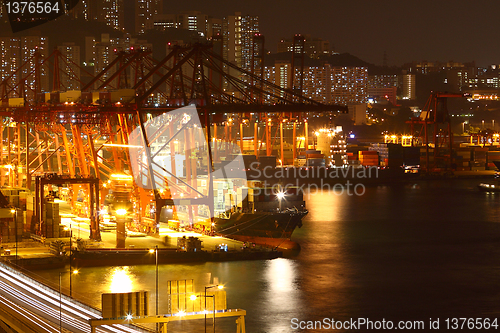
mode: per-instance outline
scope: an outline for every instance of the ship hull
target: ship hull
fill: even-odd
[[[233,213],[229,219],[221,218],[215,218],[215,233],[225,237],[246,241],[252,241],[252,239],[270,239],[289,240],[296,227],[302,227],[302,219],[308,212],[304,211],[293,212],[287,211],[285,212],[273,212],[239,213]]]
[[[251,243],[262,246],[274,249],[277,249],[286,253],[286,251],[300,251],[301,247],[297,242],[292,241],[288,239],[274,238],[260,237],[237,235],[232,235],[231,238],[240,241],[247,243]]]

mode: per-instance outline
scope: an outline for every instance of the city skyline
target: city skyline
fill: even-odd
[[[293,1],[288,3],[274,2],[270,3],[261,1],[249,3],[220,0],[209,4],[196,0],[178,3],[164,3],[163,14],[177,14],[188,11],[198,11],[208,16],[221,19],[239,12],[259,18],[260,32],[266,37],[266,48],[275,53],[280,39],[287,39],[297,33],[314,36],[330,43],[330,49],[340,53],[350,53],[370,63],[377,65],[399,66],[412,61],[449,61],[466,62],[475,61],[477,65],[483,67],[499,63],[496,56],[500,51],[500,47],[493,43],[499,36],[494,15],[496,5],[466,7],[463,0],[449,8],[440,3],[434,4],[427,0],[420,2],[417,8],[391,0],[378,4],[365,1],[350,3],[315,1],[300,9]],[[124,23],[119,24],[132,34],[136,23],[134,15],[135,3],[131,0],[119,0],[125,10]],[[468,8],[461,12],[460,8]]]
[[[198,0],[167,3],[164,12],[176,13],[182,11],[197,10],[215,17],[230,15],[237,11],[259,16],[260,28],[273,52],[276,51],[276,44],[282,38],[289,38],[296,33],[308,34],[330,41],[332,48],[341,53],[347,52],[355,55],[368,62],[382,66],[385,51],[389,66],[399,66],[412,60],[445,61],[453,60],[465,62],[474,60],[478,65],[485,66],[498,62],[496,54],[500,54],[500,47],[493,42],[499,37],[498,23],[495,14],[500,5],[496,3],[476,2],[474,6],[462,0],[456,1],[452,5],[426,0],[420,1],[417,6],[392,0],[377,2],[363,0],[354,2],[328,1],[323,0],[308,2],[307,6],[300,6],[299,1],[257,1],[249,2],[225,0],[218,0],[214,2],[205,2]]]

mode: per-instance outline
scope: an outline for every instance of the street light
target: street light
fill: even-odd
[[[207,312],[206,307],[207,309],[206,298],[209,297],[213,297],[213,332],[215,333],[215,295],[216,294],[207,296],[207,289],[213,288],[217,287],[220,290],[224,288],[224,286],[222,285],[214,285],[210,286],[206,286],[205,289],[204,293],[205,301],[205,309],[204,313],[205,317],[205,333],[207,332]]]
[[[206,320],[206,315],[208,311],[206,309],[206,299],[207,297],[211,297],[213,300],[213,312],[214,320],[213,318],[214,326],[214,333],[215,331],[215,295],[208,295],[204,294],[206,295],[202,297],[206,298],[205,299],[205,307],[204,311],[205,319],[205,332],[207,332],[206,327],[207,329]],[[197,296],[193,294],[190,297],[191,300],[194,301],[197,299]]]
[[[124,217],[127,213],[127,209],[117,209],[115,212],[117,216],[116,223],[117,226],[116,231],[116,247],[119,248],[125,248],[125,240],[126,236],[125,225]]]
[[[159,301],[158,286],[158,246],[156,245],[154,249],[150,249],[149,252],[150,253],[152,254],[155,253],[155,257],[156,273],[156,316],[158,316],[158,305]],[[158,323],[155,325],[157,326],[156,330],[158,331]]]
[[[73,220],[70,220],[70,254],[69,258],[70,262],[69,263],[70,281],[70,297],[72,297],[72,275],[74,274],[78,274],[78,270],[76,269],[73,270],[72,267],[72,226],[71,221]]]
[[[10,211],[13,215],[14,213],[13,217],[15,225],[15,230],[16,236],[15,234],[16,251],[16,255],[15,262],[17,267],[18,263],[18,235],[17,218],[17,209],[13,208]]]
[[[59,315],[60,327],[60,332],[62,332],[62,274],[65,272],[59,272],[59,285],[60,303],[60,311]],[[70,297],[71,295],[71,275],[74,274],[78,274],[78,270],[74,270],[72,273],[70,270]]]
[[[75,275],[79,273],[80,272],[76,269],[75,269],[71,271],[71,264],[70,267],[70,297],[72,297],[72,275]]]
[[[61,284],[61,280],[62,272],[59,272],[59,285],[60,303],[60,319],[59,317],[60,325],[60,332],[62,332],[62,297]]]
[[[284,199],[285,195],[285,193],[281,191],[277,193],[277,197],[279,202],[279,210],[281,213],[282,205],[282,200]]]

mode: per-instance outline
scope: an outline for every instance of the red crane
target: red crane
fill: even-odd
[[[416,138],[420,137],[422,143],[426,149],[425,167],[423,169],[429,172],[434,171],[439,171],[442,169],[454,170],[452,148],[453,150],[453,137],[451,129],[451,121],[447,106],[447,98],[455,98],[466,97],[466,94],[443,92],[432,92],[427,101],[419,117],[416,117],[407,122],[411,124],[412,146]],[[420,131],[415,132],[415,125],[421,125]],[[431,144],[433,147],[433,152],[429,150]],[[430,132],[433,138],[429,140]]]

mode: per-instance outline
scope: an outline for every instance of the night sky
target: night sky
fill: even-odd
[[[457,0],[453,1],[427,0],[412,1],[398,0],[310,0],[306,1],[290,0],[256,0],[252,1],[232,0],[197,0],[175,1],[165,0],[165,13],[178,13],[184,10],[197,10],[215,17],[222,17],[240,10],[243,14],[258,15],[260,19],[261,31],[266,37],[266,47],[272,51],[276,51],[276,43],[281,38],[289,38],[295,33],[302,33],[329,40],[337,52],[348,52],[374,64],[382,65],[384,50],[387,54],[387,61],[389,66],[402,64],[413,60],[444,61],[452,60],[466,62],[475,60],[477,65],[482,66],[500,62],[500,20],[498,16],[500,11],[500,1],[473,1]]]

